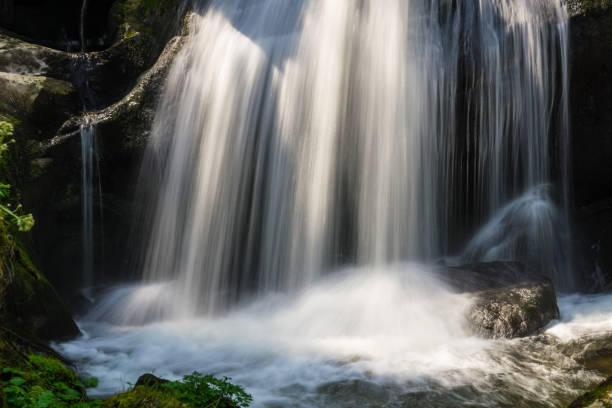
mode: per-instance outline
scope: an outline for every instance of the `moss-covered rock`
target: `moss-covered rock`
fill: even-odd
[[[74,112],[78,109],[78,94],[71,83],[64,81],[42,76],[24,75],[13,73],[0,72],[0,89],[2,93],[0,100],[0,114],[12,116],[21,122],[27,122],[39,132],[47,131],[57,127]]]
[[[101,406],[101,408],[187,408],[187,405],[182,403],[172,395],[149,386],[136,386],[135,388],[127,392],[116,395],[105,401]]]
[[[42,339],[66,338],[76,336],[80,332],[62,300],[48,281],[34,266],[27,256],[23,248],[16,244],[11,236],[7,233],[4,222],[0,221],[0,319],[3,327],[12,328],[16,331]]]
[[[176,31],[177,24],[179,24],[182,12],[182,0],[117,0],[111,8],[109,19],[109,27],[110,33],[115,39],[115,41],[120,41],[140,33],[149,35],[158,38],[157,45],[164,44],[170,34]]]
[[[585,394],[572,403],[569,408],[612,408],[612,377],[609,377],[608,379],[599,385],[596,389]]]

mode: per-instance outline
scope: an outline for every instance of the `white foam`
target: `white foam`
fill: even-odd
[[[111,292],[81,324],[86,337],[57,346],[59,350],[78,363],[82,370],[100,379],[100,386],[93,391],[93,395],[108,395],[126,388],[146,371],[167,378],[176,379],[194,370],[231,377],[255,396],[255,406],[320,406],[335,398],[333,406],[355,406],[354,388],[348,395],[335,395],[357,379],[360,388],[369,383],[368,395],[382,393],[390,403],[416,392],[425,392],[437,401],[453,405],[488,402],[490,406],[518,400],[535,401],[547,406],[561,403],[599,379],[596,374],[584,371],[570,356],[563,354],[555,339],[569,340],[563,333],[571,332],[573,342],[600,320],[597,330],[612,334],[612,297],[564,297],[560,301],[563,318],[548,329],[550,341],[534,339],[501,341],[477,339],[465,330],[464,315],[470,304],[469,296],[452,293],[432,277],[427,268],[414,265],[399,265],[383,269],[362,268],[338,272],[305,292],[286,295],[270,295],[238,308],[224,317],[166,321],[137,325],[121,318],[121,311],[131,315],[136,305],[146,311],[169,286],[124,287]],[[116,303],[117,309],[109,314],[108,303]],[[106,315],[106,323],[98,322],[101,315]],[[360,400],[361,407],[370,404]]]

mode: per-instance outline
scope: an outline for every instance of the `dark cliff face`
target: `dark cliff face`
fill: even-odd
[[[573,170],[574,176],[573,180],[575,200],[578,206],[587,205],[599,200],[612,196],[612,25],[612,6],[588,12],[582,12],[571,17],[570,34],[570,54],[571,86],[570,90],[571,120],[573,140]]]
[[[570,111],[571,119],[573,167],[574,228],[576,269],[584,279],[583,289],[588,291],[612,289],[612,102],[612,0],[572,0],[567,3],[570,14]]]

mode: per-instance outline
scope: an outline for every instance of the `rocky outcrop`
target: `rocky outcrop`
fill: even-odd
[[[535,274],[532,270],[517,262],[493,262],[469,265],[453,268],[443,268],[439,270],[440,277],[460,292],[468,292],[473,294],[474,300],[467,317],[473,331],[480,336],[488,338],[511,338],[527,336],[533,334],[548,324],[551,320],[560,318],[557,304],[555,290],[549,279]]]
[[[476,294],[476,300],[469,313],[468,318],[475,332],[483,337],[492,338],[511,338],[529,336],[545,326],[552,320],[559,318],[559,311],[557,307],[554,289],[550,281],[534,281],[534,282],[518,284],[510,287],[488,290]]]

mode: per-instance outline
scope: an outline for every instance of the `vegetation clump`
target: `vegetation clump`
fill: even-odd
[[[94,408],[100,406],[101,400],[89,400],[86,395],[85,388],[97,385],[97,379],[88,379],[83,381],[77,377],[75,373],[58,360],[47,356],[29,353],[17,367],[3,367],[0,373],[0,384],[4,393],[3,397],[10,408],[66,408],[70,407],[83,408]]]
[[[9,234],[11,228],[13,231],[28,232],[34,225],[34,219],[32,214],[23,214],[21,205],[12,203],[11,190],[11,186],[4,182],[0,182],[0,216],[9,227]],[[12,138],[14,129],[12,124],[4,121],[0,121],[0,169],[3,169],[6,165],[5,155],[9,148],[10,144],[16,142]]]
[[[184,376],[182,380],[174,381],[166,381],[149,374],[143,375],[131,391],[116,395],[102,404],[102,408],[162,407],[173,408],[244,408],[249,406],[252,401],[252,396],[241,387],[231,383],[227,377],[219,378],[209,375],[203,375],[197,372]]]

